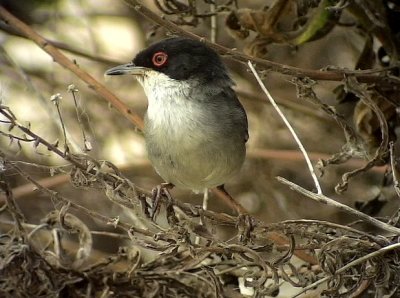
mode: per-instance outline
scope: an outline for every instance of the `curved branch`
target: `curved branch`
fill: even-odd
[[[249,56],[234,49],[230,49],[220,45],[211,42],[202,37],[188,31],[170,21],[169,21],[162,16],[152,11],[137,0],[123,0],[126,4],[151,21],[165,28],[170,31],[189,38],[199,40],[220,53],[221,55],[225,55],[235,60],[246,64],[249,60],[260,68],[285,75],[300,77],[306,77],[317,80],[341,81],[347,76],[354,76],[361,82],[376,82],[385,80],[389,81],[393,84],[399,84],[400,80],[396,78],[389,78],[378,74],[393,69],[393,67],[365,70],[319,70],[305,69],[287,65],[264,59]]]
[[[2,6],[0,6],[0,18],[4,20],[9,25],[34,42],[47,53],[59,64],[72,72],[98,94],[109,102],[136,126],[140,129],[143,129],[143,119],[131,109],[117,97],[101,84],[93,77],[83,70],[76,64],[67,57],[40,35],[31,28],[10,13]]]

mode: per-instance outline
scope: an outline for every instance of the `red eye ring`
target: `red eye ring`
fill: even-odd
[[[154,66],[160,67],[164,65],[167,62],[168,56],[165,52],[157,52],[153,55],[152,60],[152,62]]]

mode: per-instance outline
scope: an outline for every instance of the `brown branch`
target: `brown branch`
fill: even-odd
[[[123,64],[124,62],[123,61],[119,61],[108,57],[98,56],[100,55],[94,55],[81,49],[76,48],[68,44],[61,42],[55,40],[45,39],[48,43],[60,49],[68,52],[91,60],[109,65]],[[19,31],[18,31],[14,28],[2,23],[0,23],[0,30],[2,30],[7,33],[12,35],[24,38],[28,38],[23,34]]]
[[[258,158],[263,159],[272,159],[286,161],[304,161],[302,154],[298,151],[294,150],[274,149],[266,149],[254,148],[247,151],[246,157],[256,159]],[[362,167],[366,164],[365,160],[355,158],[350,160],[345,163],[341,164],[342,166],[353,167]],[[331,157],[331,155],[326,153],[318,152],[309,152],[309,156],[311,160],[316,161],[323,159],[327,159]],[[384,173],[386,170],[386,168],[382,166],[380,167],[376,166],[371,169],[371,171],[379,173]]]
[[[305,104],[302,102],[294,101],[281,97],[276,100],[279,105],[292,110],[301,114],[315,118],[325,123],[334,122],[331,118],[326,117],[320,110]],[[239,89],[235,90],[239,98],[244,98],[247,100],[261,104],[270,105],[270,102],[265,100],[265,99],[260,93],[252,92],[247,91],[249,90]]]
[[[0,18],[13,28],[20,32],[26,37],[34,42],[54,59],[58,63],[72,72],[83,81],[88,84],[88,87],[94,90],[98,94],[109,102],[131,122],[140,129],[143,129],[143,119],[131,109],[104,86],[101,84],[94,78],[69,59],[55,47],[50,44],[46,40],[27,25],[8,12],[3,6],[0,6]]]
[[[234,49],[230,49],[220,45],[212,43],[204,38],[186,30],[181,26],[179,26],[167,20],[163,16],[152,11],[137,0],[123,0],[126,4],[151,21],[163,27],[172,32],[186,37],[204,42],[204,43],[220,53],[240,62],[245,63],[249,60],[259,68],[261,67],[266,70],[279,73],[285,75],[300,77],[306,77],[317,80],[341,81],[347,76],[354,76],[361,82],[375,82],[385,80],[391,81],[392,84],[399,84],[399,80],[396,78],[386,78],[378,74],[382,72],[386,72],[392,68],[388,68],[364,70],[319,70],[305,69],[282,64],[272,61],[249,56]]]

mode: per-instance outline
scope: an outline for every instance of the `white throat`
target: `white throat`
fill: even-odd
[[[184,81],[175,80],[160,72],[150,70],[146,72],[145,77],[137,77],[138,81],[143,87],[148,100],[147,118],[151,121],[153,125],[166,125],[169,121],[171,124],[178,125],[183,124],[182,122],[190,116],[195,117],[197,113],[196,108],[197,105],[190,100],[190,90],[189,83]]]

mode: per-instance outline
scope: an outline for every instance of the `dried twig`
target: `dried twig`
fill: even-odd
[[[71,71],[82,80],[88,84],[88,86],[109,102],[119,111],[135,125],[140,129],[143,129],[143,119],[131,109],[100,83],[63,54],[55,47],[47,42],[44,38],[37,33],[30,27],[8,12],[4,7],[0,5],[0,17],[9,25],[13,27],[40,46],[47,53],[58,63]]]
[[[400,229],[393,226],[389,225],[363,213],[350,207],[335,201],[327,197],[322,194],[316,194],[303,188],[295,183],[289,181],[282,177],[277,177],[277,180],[282,183],[288,185],[292,189],[318,202],[331,206],[338,208],[343,211],[347,213],[362,219],[371,224],[375,226],[388,232],[393,233],[396,235],[400,235]]]
[[[293,128],[282,112],[269,92],[263,83],[257,72],[254,67],[250,61],[248,61],[248,65],[250,68],[261,88],[266,95],[268,99],[286,125],[293,137],[300,149],[303,155],[306,162],[312,178],[314,182],[318,194],[322,194],[322,190],[309,157],[305,149]]]
[[[79,110],[78,102],[77,97],[77,93],[80,91],[75,87],[76,86],[72,84],[68,86],[68,92],[70,92],[73,98],[75,107],[76,115],[80,129],[81,130],[84,147],[84,151],[86,152],[91,151],[92,147],[91,144],[87,138],[83,124],[83,122],[81,118],[81,114]]]
[[[398,173],[397,167],[397,163],[395,159],[394,150],[394,146],[393,142],[390,142],[389,145],[390,161],[392,172],[393,179],[394,183],[394,188],[398,197],[400,198],[400,187]]]
[[[93,61],[103,63],[110,66],[114,65],[123,64],[124,62],[109,57],[105,57],[92,54],[86,51],[76,48],[69,44],[54,40],[46,39],[47,42],[57,48],[66,51],[75,55],[83,57]],[[0,29],[9,34],[20,37],[26,38],[26,36],[14,28],[9,26],[6,24],[0,23]]]

